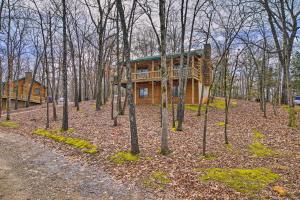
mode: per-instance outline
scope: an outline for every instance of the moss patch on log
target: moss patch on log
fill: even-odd
[[[274,182],[280,178],[280,176],[274,173],[270,170],[266,168],[245,169],[235,168],[221,169],[223,168],[212,168],[206,170],[206,174],[199,177],[200,181],[215,181],[223,183],[232,188],[240,192],[244,193],[253,194],[265,188],[269,184]]]
[[[52,132],[42,129],[38,129],[33,132],[33,134],[34,134],[46,137],[55,141],[64,143],[80,149],[85,153],[87,153],[92,154],[97,153],[97,147],[88,141],[78,138],[66,137],[52,133]]]
[[[9,121],[4,121],[0,122],[0,126],[4,127],[13,128],[18,128],[21,126],[16,122],[15,122],[8,120]]]

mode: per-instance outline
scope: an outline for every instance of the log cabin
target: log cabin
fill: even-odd
[[[17,102],[18,100],[18,107],[25,107],[28,97],[30,87],[32,80],[32,72],[25,72],[25,77],[19,79],[14,81],[10,84],[10,96],[11,102],[9,107],[14,108],[16,100]],[[30,107],[32,105],[37,105],[41,104],[45,101],[46,95],[46,87],[44,86],[39,82],[34,80],[33,83],[31,95],[29,103]],[[6,102],[8,97],[7,85],[6,81],[3,85],[2,92],[3,108],[7,107],[6,106]],[[16,98],[16,94],[17,88],[18,86],[18,98]]]
[[[140,105],[151,104],[153,105],[161,103],[161,81],[160,60],[160,56],[153,56],[149,57],[138,58],[131,61],[131,76],[133,84],[133,95],[135,104]],[[190,52],[190,59],[189,66],[187,66],[187,73],[188,75],[186,87],[185,104],[200,104],[202,84],[204,89],[203,94],[203,102],[207,102],[209,86],[211,85],[212,77],[211,48],[209,44],[204,46],[204,49],[194,50]],[[174,103],[178,103],[180,66],[180,54],[171,54],[167,56],[168,78],[169,76],[168,87],[168,102],[170,102],[172,98]],[[122,83],[123,87],[126,87],[127,80],[126,79],[126,71],[122,77]],[[184,64],[187,65],[187,51],[184,55]]]

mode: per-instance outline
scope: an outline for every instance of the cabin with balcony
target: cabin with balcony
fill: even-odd
[[[134,101],[136,105],[151,104],[161,104],[161,77],[160,56],[152,56],[148,57],[138,58],[131,61],[131,76],[133,84],[133,89]],[[188,104],[197,104],[200,102],[202,83],[204,87],[203,96],[203,102],[206,102],[208,97],[208,92],[212,77],[211,54],[210,46],[207,46],[205,50],[206,54],[206,60],[208,64],[203,67],[204,55],[205,54],[203,50],[195,50],[190,52],[190,59],[189,66],[187,66],[187,71],[188,75],[186,88],[185,103]],[[168,79],[168,91],[169,103],[173,95],[173,102],[178,103],[180,66],[180,54],[171,54],[167,55]],[[125,88],[127,82],[125,72],[122,78],[122,84]],[[187,52],[184,55],[184,64],[187,65]]]
[[[17,100],[18,102],[18,107],[25,107],[27,100],[29,92],[29,90],[32,80],[32,72],[26,72],[24,77],[17,80],[15,80],[11,83],[10,84],[10,101],[11,99],[10,107],[14,109],[15,103]],[[33,105],[37,105],[41,104],[45,101],[46,95],[46,87],[44,86],[39,82],[34,80],[31,94],[30,103],[29,101],[30,106]],[[7,86],[7,82],[6,82],[4,83],[3,84],[2,93],[3,109],[4,107],[5,109],[8,96]],[[18,98],[16,98],[16,94],[17,88],[18,86]]]

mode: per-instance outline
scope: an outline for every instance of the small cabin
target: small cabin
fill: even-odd
[[[25,107],[28,98],[30,87],[32,80],[32,72],[26,72],[24,77],[13,81],[10,86],[10,101],[11,99],[10,106],[12,108],[14,108],[16,100],[17,102],[18,100],[18,107]],[[46,87],[39,82],[34,80],[33,83],[31,95],[29,104],[32,105],[37,105],[41,104],[45,101],[46,97]],[[2,99],[3,103],[2,104],[4,109],[6,107],[6,103],[8,96],[7,86],[7,82],[6,81],[3,85],[2,92]],[[17,95],[17,86],[18,88],[18,97],[16,97]]]
[[[151,104],[161,104],[161,68],[160,61],[161,57],[159,56],[144,57],[131,60],[131,77],[133,84],[133,89],[134,101],[136,105]],[[191,51],[189,55],[190,60],[187,69],[187,80],[185,100],[185,104],[198,104],[200,101],[202,85],[204,86],[203,97],[203,102],[207,102],[209,87],[211,83],[212,75],[211,54],[210,45],[207,45],[203,51],[202,49]],[[172,96],[174,103],[178,102],[180,69],[180,54],[167,54],[168,82],[168,98],[170,103]],[[122,78],[122,84],[125,88],[127,83],[126,76],[126,71]],[[187,59],[188,53],[184,52],[184,64],[187,65]],[[207,61],[207,65],[202,65],[205,60]]]

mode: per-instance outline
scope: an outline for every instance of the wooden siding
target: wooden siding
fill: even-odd
[[[161,102],[161,86],[160,82],[155,82],[154,80],[153,85],[154,90],[152,90],[152,82],[142,82],[144,83],[139,82],[134,84],[134,96],[135,102],[137,105],[148,104],[146,105],[155,104],[160,104]],[[194,80],[188,80],[186,91],[185,103],[188,104],[198,104],[200,100],[201,91],[199,89],[199,81],[195,80],[194,81],[194,92],[192,92],[192,81]],[[140,97],[140,89],[142,88],[148,88],[148,96],[146,97]],[[170,87],[170,85],[168,85],[168,103],[171,103],[171,99],[172,91],[173,91]],[[174,87],[178,85],[178,80],[174,80]],[[174,97],[174,102],[177,103],[178,101],[178,97]],[[204,97],[203,101],[206,102],[207,98],[208,97]],[[136,85],[136,90],[135,88]]]
[[[33,84],[32,91],[31,95],[30,102],[39,104],[45,101],[46,94],[46,90],[45,87],[41,86],[41,84],[37,82],[34,82]],[[19,80],[18,81],[18,101],[27,101],[29,91],[30,83],[31,85],[31,80],[29,81],[25,81],[25,79],[21,79]],[[17,84],[15,80],[14,82],[11,83],[10,88],[10,99],[15,100],[16,100],[16,88],[15,88]],[[4,86],[2,95],[3,99],[7,99],[7,84],[4,85]],[[39,88],[40,94],[38,94],[35,92],[37,88],[38,90]]]

